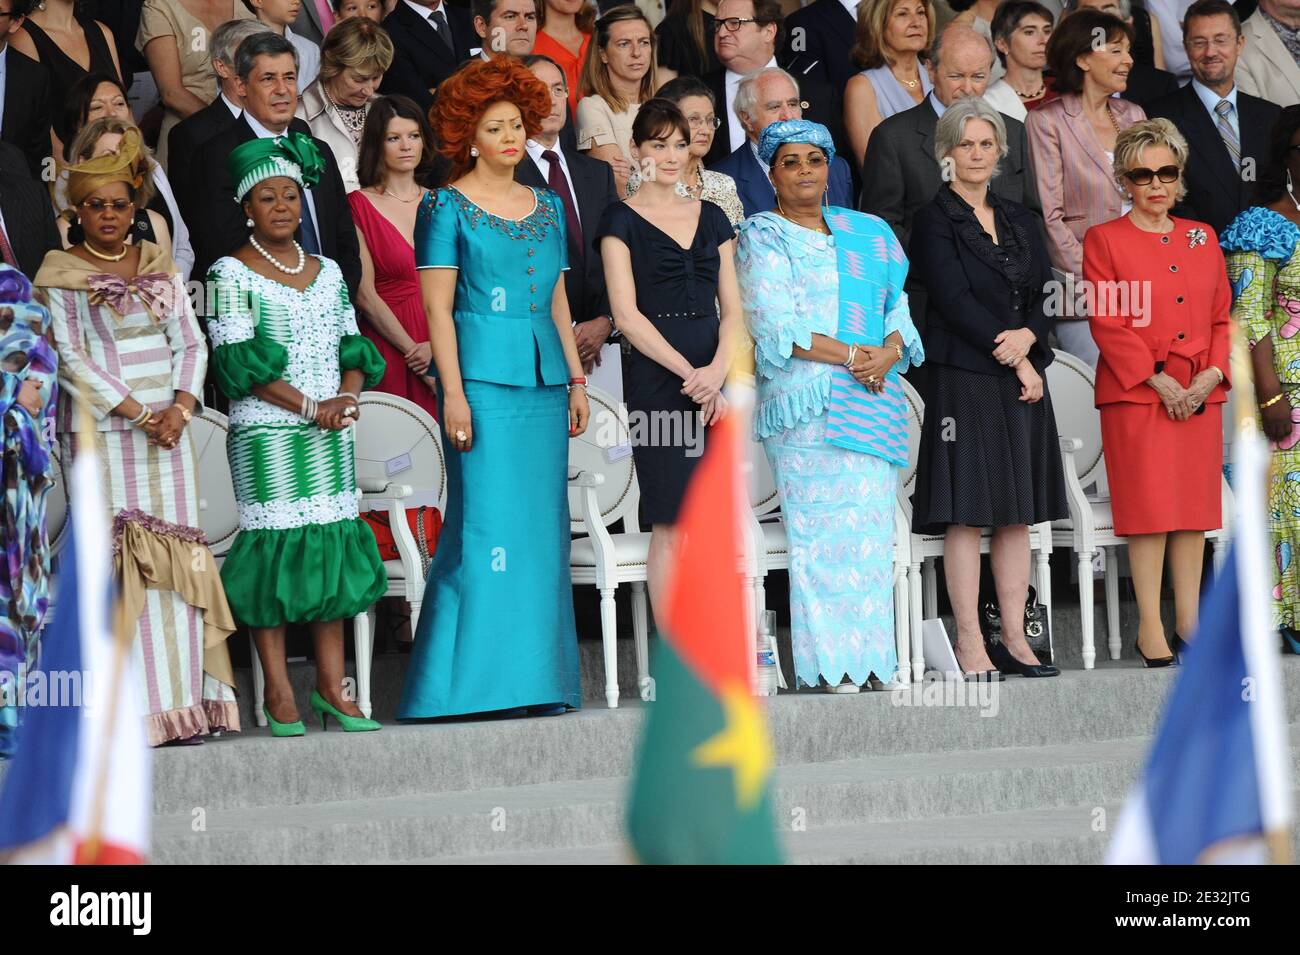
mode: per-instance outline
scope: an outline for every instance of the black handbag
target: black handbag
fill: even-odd
[[[1038,602],[1035,589],[1030,585],[1025,607],[1024,632],[1027,643],[1042,664],[1052,665],[1052,656],[1047,609],[1042,603]],[[986,600],[980,606],[980,627],[986,644],[990,646],[1001,642],[1002,628],[999,608],[996,600]]]

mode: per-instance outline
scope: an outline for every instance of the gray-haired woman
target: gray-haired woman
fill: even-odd
[[[915,215],[910,258],[929,295],[923,336],[927,360],[926,406],[913,507],[913,528],[920,533],[945,533],[945,577],[957,627],[957,659],[968,675],[994,670],[1034,677],[1058,675],[1057,668],[1039,665],[1022,634],[1030,565],[1028,525],[1068,516],[1057,434],[1043,370],[1054,357],[1046,341],[1051,322],[1047,307],[1051,271],[1046,249],[1032,215],[1023,206],[999,197],[987,187],[1007,151],[1005,126],[998,112],[980,98],[967,98],[949,106],[936,127],[935,148],[947,185]],[[1003,629],[1002,644],[986,652],[979,629],[980,543],[983,528],[992,528],[991,559]]]

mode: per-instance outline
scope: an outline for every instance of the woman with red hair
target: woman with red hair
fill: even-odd
[[[552,107],[548,90],[527,68],[505,56],[469,65],[441,84],[431,117],[442,152],[453,164],[450,185],[425,196],[416,218],[415,251],[437,376],[448,485],[443,531],[432,563],[398,717],[416,719],[483,713],[498,715],[555,715],[580,705],[579,671],[569,568],[569,513],[566,487],[568,438],[586,430],[588,404],[561,271],[567,268],[566,207],[554,192],[517,184],[513,171]]]

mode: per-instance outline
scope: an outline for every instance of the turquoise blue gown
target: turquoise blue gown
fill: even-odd
[[[580,679],[569,567],[569,512],[566,491],[568,438],[567,363],[550,313],[554,287],[568,263],[564,213],[559,198],[550,190],[537,190],[534,212],[519,221],[489,215],[452,186],[425,196],[416,219],[416,268],[458,268],[454,306],[460,368],[474,428],[471,451],[457,452],[443,435],[449,490],[443,529],[431,566],[397,718],[424,719],[531,707],[580,706]]]

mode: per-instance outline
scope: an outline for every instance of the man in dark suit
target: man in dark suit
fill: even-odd
[[[62,247],[48,193],[43,183],[30,176],[26,158],[18,148],[0,141],[0,260],[15,266],[30,279],[34,276],[47,252]]]
[[[296,85],[297,56],[289,40],[270,32],[254,34],[239,45],[235,59],[244,112],[229,128],[209,139],[200,152],[192,183],[198,202],[198,227],[193,234],[196,261],[194,275],[204,275],[216,259],[234,252],[247,241],[248,229],[226,168],[227,156],[236,146],[257,137],[273,137],[291,130],[311,135],[307,124],[293,115],[298,101]],[[361,273],[359,245],[343,182],[333,153],[325,143],[314,139],[325,165],[319,183],[303,192],[302,222],[296,238],[306,251],[333,259],[339,266],[351,295],[355,296]]]
[[[32,0],[0,0],[0,119],[0,141],[16,146],[24,155],[31,175],[39,180],[47,180],[45,160],[52,152],[50,133],[53,117],[49,79],[45,66],[9,47],[9,39],[20,27],[34,4]]]
[[[619,199],[610,164],[589,158],[561,141],[560,134],[567,115],[568,88],[563,70],[547,56],[534,54],[524,58],[524,64],[546,85],[551,94],[552,108],[539,133],[525,144],[527,154],[516,167],[515,179],[529,186],[554,189],[565,204],[569,268],[563,275],[579,353],[585,372],[591,372],[613,328],[599,248],[591,242],[605,208]]]
[[[1172,95],[1156,100],[1147,107],[1148,116],[1170,119],[1188,141],[1189,155],[1184,177],[1188,195],[1172,210],[1178,215],[1206,222],[1220,233],[1236,215],[1254,203],[1257,172],[1267,153],[1270,129],[1280,112],[1280,106],[1237,90],[1233,76],[1244,41],[1237,12],[1227,0],[1197,0],[1186,12],[1183,26],[1184,44],[1193,74],[1193,80]]]
[[[464,9],[448,5],[440,0],[398,0],[394,11],[382,22],[394,43],[395,53],[392,65],[385,75],[381,88],[382,93],[399,93],[410,97],[426,112],[432,104],[434,89],[480,48],[481,43],[474,29],[471,15]]]
[[[743,78],[736,94],[737,121],[746,129],[746,140],[739,148],[712,166],[713,170],[731,176],[735,182],[746,216],[775,209],[775,194],[768,171],[758,159],[757,146],[762,133],[771,123],[781,120],[805,118],[796,82],[787,72],[777,66],[756,71]],[[827,198],[830,204],[850,208],[854,206],[854,194],[848,164],[838,154],[830,165]]]
[[[815,0],[808,5],[790,15],[785,22],[786,38],[780,59],[782,65],[794,73],[805,63],[809,69],[803,75],[812,81],[823,84],[842,95],[850,78],[860,71],[853,62],[851,52],[856,40],[857,19],[849,8],[859,6],[851,0]]]
[[[238,19],[223,24],[211,35],[211,63],[218,80],[218,96],[208,106],[185,118],[170,131],[168,142],[168,176],[183,218],[198,225],[198,203],[193,193],[193,174],[199,148],[219,133],[231,127],[243,109],[243,99],[239,92],[235,64],[236,50],[243,40],[255,34],[269,32],[268,28],[256,19]]]
[[[904,248],[908,248],[912,219],[918,209],[931,201],[942,185],[941,170],[934,151],[936,127],[940,113],[960,98],[984,95],[994,55],[989,40],[965,25],[950,25],[935,42],[931,71],[933,90],[919,105],[885,119],[872,131],[864,161],[861,210],[881,217],[893,228]],[[990,185],[997,194],[1041,214],[1024,125],[1004,114],[1009,154],[1001,159],[999,172]],[[906,287],[914,323],[922,327],[926,301],[924,287],[910,275]]]

